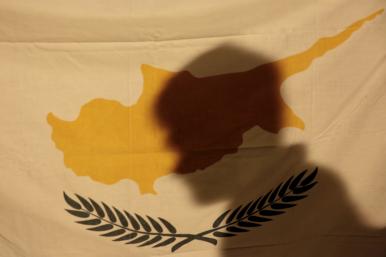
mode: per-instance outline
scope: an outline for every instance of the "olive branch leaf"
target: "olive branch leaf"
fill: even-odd
[[[225,237],[234,236],[238,233],[242,232],[246,232],[250,230],[250,228],[261,226],[263,222],[271,221],[273,216],[284,214],[286,209],[296,206],[295,202],[308,196],[304,194],[318,183],[314,180],[317,174],[317,168],[310,174],[304,178],[307,170],[305,170],[295,177],[291,177],[284,183],[279,184],[277,187],[261,197],[244,205],[239,206],[233,210],[228,210],[218,217],[213,224],[212,227],[216,229],[213,233],[214,236],[219,237]]]
[[[100,204],[90,198],[87,199],[75,193],[77,200],[73,199],[64,192],[63,194],[66,202],[73,209],[66,209],[67,212],[74,216],[83,219],[75,222],[88,226],[88,230],[103,233],[99,236],[115,238],[112,241],[123,241],[127,244],[136,244],[140,247],[153,245],[153,247],[158,247],[170,245],[179,238],[190,238],[193,240],[200,240],[214,244],[218,243],[215,239],[198,236],[190,234],[181,234],[177,233],[177,229],[170,222],[163,218],[153,218],[149,216],[145,217],[139,214],[126,211],[122,211],[112,206],[112,208],[103,202]]]
[[[284,183],[282,183],[264,195],[248,203],[226,211],[219,216],[212,224],[212,229],[207,230],[197,234],[199,236],[203,236],[211,234],[215,237],[229,237],[237,235],[237,234],[246,232],[263,225],[261,224],[272,220],[274,216],[284,214],[286,209],[296,206],[295,202],[308,197],[305,193],[316,185],[318,181],[314,181],[318,171],[317,166],[310,174],[306,176],[307,170],[305,170],[296,176],[292,176]],[[176,244],[172,247],[172,251],[175,251],[184,245],[195,239],[188,238]]]
[[[136,244],[140,247],[146,246],[161,247],[175,243],[171,249],[172,253],[181,247],[195,240],[200,240],[215,245],[217,244],[217,239],[206,236],[208,235],[218,238],[231,237],[241,233],[247,232],[262,225],[263,223],[271,221],[273,217],[285,213],[285,209],[291,208],[297,205],[294,203],[308,196],[305,193],[317,184],[315,180],[318,170],[316,167],[311,174],[305,176],[308,170],[305,170],[296,176],[292,176],[284,183],[282,183],[261,197],[232,209],[226,211],[219,216],[213,223],[211,229],[196,234],[182,233],[177,233],[177,229],[168,221],[162,217],[155,218],[134,213],[108,206],[105,202],[98,203],[90,198],[85,198],[77,194],[72,198],[63,192],[65,201],[71,209],[65,209],[70,214],[82,220],[75,221],[83,225],[88,226],[87,230],[103,233],[99,236],[113,238],[113,241],[121,241],[127,244]]]

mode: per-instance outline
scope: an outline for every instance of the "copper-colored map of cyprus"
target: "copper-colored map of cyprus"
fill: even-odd
[[[306,51],[270,63],[264,64],[247,71],[197,78],[187,71],[173,72],[147,65],[141,65],[144,82],[142,94],[136,104],[127,107],[114,100],[95,99],[82,106],[78,118],[73,121],[65,121],[58,118],[53,113],[48,114],[47,119],[52,128],[52,138],[57,148],[63,152],[65,165],[79,176],[88,176],[96,181],[110,185],[123,179],[130,179],[138,183],[141,193],[155,193],[153,186],[155,180],[170,173],[188,173],[203,169],[217,162],[226,154],[235,153],[242,142],[243,133],[256,126],[273,133],[278,133],[281,128],[288,127],[303,129],[304,123],[281,98],[280,89],[284,81],[291,76],[309,68],[313,61],[344,42],[367,21],[371,20],[384,11],[382,9],[354,23],[336,35],[319,39]]]

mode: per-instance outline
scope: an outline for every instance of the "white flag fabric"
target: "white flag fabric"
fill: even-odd
[[[385,1],[327,1],[292,0],[281,3],[267,0],[215,1],[119,1],[0,1],[0,83],[2,90],[0,97],[0,171],[0,257],[81,257],[212,256],[220,257],[289,256],[305,257],[312,256],[386,256],[386,113],[385,32],[386,26]]]

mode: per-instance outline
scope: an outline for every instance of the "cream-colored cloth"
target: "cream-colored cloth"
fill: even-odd
[[[218,1],[120,1],[12,1],[0,0],[0,120],[0,257],[76,257],[217,256],[221,257],[288,256],[386,256],[386,170],[384,158],[386,151],[385,45],[386,15],[381,11],[386,5],[386,1],[327,1],[295,0],[280,2],[266,0]],[[273,80],[281,83],[274,96],[286,103],[275,114],[282,123],[278,128],[271,128],[262,121],[244,127],[233,150],[204,161],[191,157],[192,153],[181,147],[192,138],[178,139],[181,131],[172,131],[157,120],[151,99],[158,99],[160,89],[171,87],[179,71],[187,70],[198,86],[208,77],[238,75],[267,63],[273,63],[278,72]],[[91,227],[74,221],[86,220],[64,210],[76,208],[64,200],[63,192],[81,204],[75,194],[139,215],[164,218],[175,226],[178,232],[195,234],[212,228],[212,223],[226,210],[243,206],[305,169],[310,172],[318,166],[317,185],[306,193],[307,197],[260,226],[226,239],[209,235],[218,241],[216,245],[196,239],[171,253],[172,245],[155,247],[112,241],[118,237],[99,236],[102,232],[86,230]],[[195,161],[190,174],[177,174],[176,165],[183,153]],[[248,101],[235,93],[231,101],[236,107]],[[193,131],[199,131],[212,122],[197,124]],[[183,113],[189,103],[177,101]],[[211,141],[226,140],[227,136],[221,135]],[[194,104],[202,107],[205,103],[197,98]],[[146,95],[144,107],[140,107],[141,97]],[[194,95],[193,91],[183,91],[181,95]],[[214,149],[199,149],[211,155]],[[235,129],[239,127],[239,119],[235,118]],[[298,56],[293,62],[285,57]],[[303,56],[317,42],[316,48]],[[159,220],[165,232],[167,227]]]

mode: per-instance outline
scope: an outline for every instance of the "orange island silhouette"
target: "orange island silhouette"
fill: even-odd
[[[52,138],[57,148],[63,152],[65,165],[79,176],[87,176],[96,181],[107,184],[112,184],[124,179],[130,179],[139,184],[140,193],[156,193],[153,187],[155,180],[170,173],[188,173],[203,169],[217,162],[226,154],[235,153],[242,142],[242,134],[256,126],[273,133],[278,133],[281,128],[288,127],[304,129],[304,123],[281,98],[280,89],[284,81],[291,76],[309,68],[313,61],[343,43],[366,22],[371,20],[384,11],[382,9],[352,24],[336,35],[319,39],[307,50],[273,62],[264,64],[247,71],[197,78],[187,71],[171,72],[145,64],[141,66],[144,82],[142,94],[136,104],[127,107],[116,101],[103,99],[94,99],[82,106],[78,117],[73,121],[63,121],[50,112],[46,118],[52,129]],[[168,123],[177,120],[180,124],[171,135]],[[280,121],[277,115],[272,115],[273,112],[280,113]],[[184,114],[196,113],[196,116]]]

